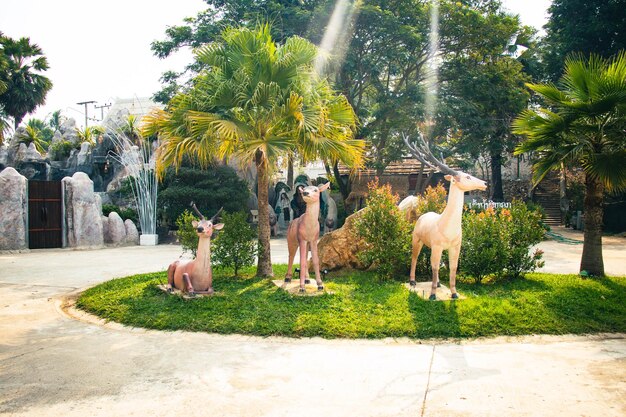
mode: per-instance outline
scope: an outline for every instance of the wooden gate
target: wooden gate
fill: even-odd
[[[57,248],[62,247],[62,190],[60,181],[32,181],[28,181],[29,191],[29,248],[33,249],[42,248]]]

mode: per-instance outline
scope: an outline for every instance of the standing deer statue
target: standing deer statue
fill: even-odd
[[[184,261],[178,260],[170,264],[168,268],[168,278],[167,291],[171,293],[174,287],[193,296],[197,294],[213,294],[211,258],[211,238],[214,230],[221,230],[225,224],[221,223],[215,224],[222,210],[222,207],[209,221],[204,217],[192,201],[191,206],[201,219],[199,222],[194,220],[192,224],[199,238],[198,246],[195,259],[188,261]]]
[[[288,269],[285,278],[285,282],[291,282],[293,263],[296,251],[299,247],[300,253],[300,292],[305,292],[305,281],[308,277],[308,273],[307,260],[308,250],[307,246],[310,245],[312,259],[318,290],[323,290],[324,288],[322,280],[320,276],[319,261],[317,246],[317,241],[319,237],[320,227],[318,219],[320,210],[320,199],[321,193],[329,188],[330,182],[319,186],[307,186],[298,191],[301,195],[306,204],[306,212],[290,223],[287,233],[287,238],[289,258]]]
[[[456,276],[462,239],[462,230],[461,223],[465,192],[475,190],[486,190],[487,186],[484,181],[463,172],[454,170],[436,158],[430,150],[428,145],[420,134],[419,139],[422,145],[416,145],[410,142],[406,136],[402,138],[415,158],[433,169],[437,169],[446,174],[445,178],[450,184],[447,205],[441,214],[430,212],[424,214],[418,218],[412,233],[412,255],[409,284],[415,286],[415,272],[417,259],[424,244],[431,249],[432,286],[429,300],[436,300],[436,289],[439,285],[439,272],[440,262],[443,250],[448,250],[449,257],[450,289],[453,299],[457,299],[458,295],[456,291]]]

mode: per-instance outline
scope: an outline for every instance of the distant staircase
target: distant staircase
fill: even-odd
[[[560,184],[559,177],[557,172],[551,171],[535,188],[533,194],[533,201],[543,208],[545,215],[544,222],[549,226],[558,226],[562,224],[562,218],[560,206]]]

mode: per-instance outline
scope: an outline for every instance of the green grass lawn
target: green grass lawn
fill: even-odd
[[[277,288],[267,279],[254,278],[251,268],[243,278],[235,278],[219,272],[215,274],[214,285],[218,296],[188,300],[161,292],[156,285],[166,282],[166,272],[138,275],[109,281],[83,292],[78,301],[78,307],[106,319],[137,327],[168,330],[180,330],[261,335],[302,336],[320,336],[326,338],[373,338],[396,337],[427,338],[511,335],[616,332],[626,332],[626,278],[582,279],[575,275],[529,274],[525,279],[479,284],[458,282],[458,290],[468,298],[460,301],[429,302],[408,291],[400,281],[380,282],[372,273],[354,272],[329,276],[326,281],[326,288],[334,293],[315,297],[303,297],[290,295]],[[276,277],[283,277],[286,267],[279,265],[274,268]]]

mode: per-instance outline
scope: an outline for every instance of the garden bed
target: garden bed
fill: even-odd
[[[428,302],[406,289],[403,281],[380,282],[372,273],[354,272],[328,278],[324,284],[331,293],[313,297],[300,297],[292,295],[275,286],[270,280],[253,277],[254,269],[244,270],[244,277],[236,278],[227,273],[215,272],[214,283],[218,296],[186,300],[178,296],[166,294],[156,287],[166,281],[166,272],[137,275],[109,281],[87,290],[79,298],[78,307],[103,318],[131,326],[165,330],[185,330],[228,334],[232,333],[271,336],[342,338],[378,338],[391,337],[432,338],[543,334],[577,334],[607,332],[626,332],[626,278],[583,279],[577,275],[528,274],[524,279],[478,284],[460,281],[456,287],[468,298],[460,301]],[[274,266],[276,277],[284,276],[285,266]]]

